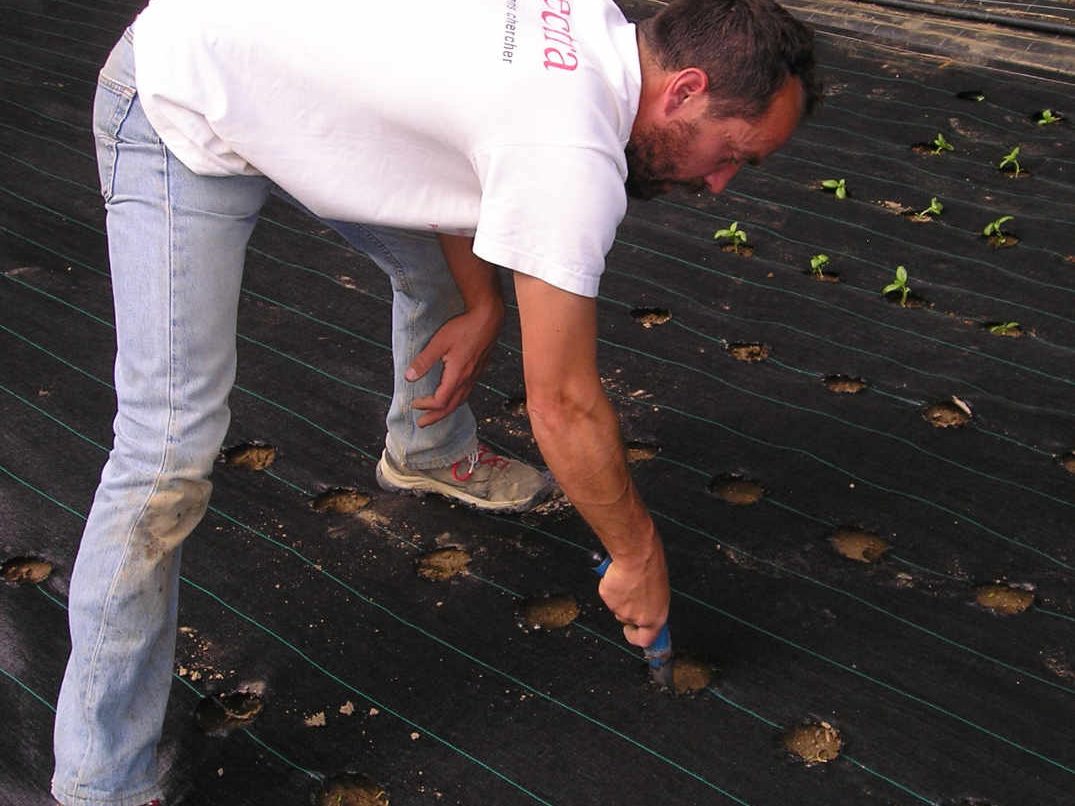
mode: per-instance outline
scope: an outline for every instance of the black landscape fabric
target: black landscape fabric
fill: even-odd
[[[594,537],[562,499],[524,517],[488,517],[438,501],[383,494],[372,480],[390,384],[388,283],[322,226],[277,200],[268,205],[251,243],[239,318],[239,371],[227,448],[265,442],[274,461],[261,471],[220,462],[210,513],[185,545],[176,672],[162,747],[173,804],[309,804],[362,780],[391,804],[922,804],[1011,806],[1075,804],[1075,528],[1075,157],[1071,82],[924,56],[822,32],[826,102],[783,152],[741,174],[721,196],[681,195],[632,206],[609,258],[600,301],[600,368],[631,445],[635,476],[666,540],[674,587],[671,626],[676,651],[712,666],[712,683],[691,695],[659,692],[595,594]],[[64,606],[79,535],[111,439],[113,335],[106,248],[88,117],[97,67],[136,10],[135,3],[5,0],[0,135],[0,555],[8,581],[0,589],[0,804],[48,804],[53,709],[68,649]],[[510,321],[474,405],[483,435],[499,451],[540,463],[524,412],[517,323]],[[568,626],[528,627],[529,600],[555,594],[571,597],[556,604]],[[313,507],[316,495],[351,488],[352,513]],[[713,237],[736,221],[746,245]],[[438,549],[444,577],[430,578],[427,555]],[[1003,244],[982,231],[999,218]],[[1039,125],[1042,109],[1065,119]]]

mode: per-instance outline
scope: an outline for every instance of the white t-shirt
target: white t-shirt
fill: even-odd
[[[321,217],[475,236],[474,253],[490,262],[529,274],[576,294],[595,296],[605,258],[626,208],[624,148],[637,112],[641,79],[635,31],[611,0],[153,0],[135,23],[136,86],[148,118],[171,151],[193,172],[205,175],[264,174]]]

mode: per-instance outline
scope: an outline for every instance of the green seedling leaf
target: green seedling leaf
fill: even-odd
[[[985,237],[997,237],[1003,244],[1004,238],[1004,233],[1002,229],[1002,225],[1015,218],[1010,215],[1004,215],[990,222],[983,228],[982,233]]]
[[[1021,170],[1018,158],[1020,151],[1020,146],[1015,146],[1009,153],[1003,156],[998,164],[998,169],[1002,170],[1009,166],[1014,169],[1014,173],[1017,177]]]
[[[845,199],[847,194],[845,179],[840,179],[826,179],[821,182],[821,188],[828,190],[832,190],[837,199]]]
[[[1043,109],[1039,114],[1037,121],[1037,125],[1041,126],[1056,123],[1063,119],[1060,115],[1055,114],[1051,109]]]
[[[823,267],[829,263],[829,257],[824,254],[816,254],[810,258],[810,265],[815,274],[820,276],[823,272]]]
[[[887,295],[893,292],[898,292],[901,294],[900,303],[901,307],[905,307],[907,298],[911,290],[908,284],[909,275],[904,266],[900,265],[896,268],[894,280],[887,285],[882,290],[882,294]]]
[[[714,234],[714,239],[721,240],[729,240],[734,251],[738,254],[739,246],[747,244],[747,235],[745,230],[739,228],[738,221],[734,221],[726,228],[717,230]]]
[[[999,323],[989,327],[990,332],[997,335],[1006,335],[1013,331],[1017,330],[1021,325],[1017,322],[1012,321],[1012,322]]]
[[[940,154],[945,151],[954,151],[954,146],[949,142],[946,139],[942,133],[938,133],[932,142],[934,149],[932,153],[935,154]]]
[[[920,218],[932,215],[940,215],[943,211],[944,207],[937,197],[932,197],[929,206],[917,214]]]

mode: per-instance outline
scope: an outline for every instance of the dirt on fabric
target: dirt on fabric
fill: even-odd
[[[747,343],[737,342],[728,345],[727,351],[731,356],[737,360],[749,363],[753,363],[760,362],[768,358],[770,351],[769,346],[761,343]]]
[[[661,447],[655,444],[638,441],[627,441],[625,445],[626,456],[628,463],[637,463],[652,460],[660,453]]]
[[[882,538],[869,532],[852,528],[845,527],[839,529],[830,539],[831,544],[837,553],[846,558],[863,563],[874,563],[881,559],[885,552],[890,548],[889,543]]]
[[[228,466],[253,471],[263,470],[272,465],[275,460],[277,452],[275,447],[264,442],[254,441],[229,447],[221,451],[219,461]]]
[[[527,626],[534,629],[559,629],[570,625],[578,617],[580,610],[578,603],[571,594],[558,594],[532,598],[525,601],[521,608],[522,618]]]
[[[830,391],[840,394],[856,394],[866,389],[867,383],[863,380],[859,378],[838,374],[827,376],[824,380],[825,385]]]
[[[463,549],[458,547],[443,547],[432,551],[419,558],[416,565],[417,574],[425,579],[432,581],[444,581],[467,573],[471,555]]]
[[[389,806],[389,799],[385,790],[366,776],[355,773],[348,773],[327,779],[316,801],[317,806]]]
[[[705,690],[711,684],[713,676],[713,670],[711,666],[703,661],[686,656],[676,656],[673,662],[672,671],[672,689],[678,695],[689,695]]]
[[[235,730],[246,726],[253,722],[263,710],[264,702],[258,693],[247,691],[237,691],[226,694],[203,698],[199,703],[195,711],[195,716],[198,726],[205,734],[213,736],[224,736]]]
[[[1020,587],[1001,584],[992,584],[979,587],[976,592],[976,600],[977,604],[999,615],[1014,615],[1024,612],[1033,604],[1035,597],[1033,591]]]
[[[640,307],[632,310],[631,315],[633,319],[647,329],[657,326],[665,324],[670,321],[672,317],[670,312],[666,309],[654,307]]]
[[[313,509],[320,512],[346,514],[353,513],[368,505],[371,500],[370,496],[351,488],[334,488],[319,494],[309,503]]]
[[[17,585],[28,584],[38,584],[48,578],[53,569],[53,565],[46,560],[33,557],[14,557],[4,562],[0,573],[8,583]]]
[[[785,749],[808,765],[831,762],[838,757],[843,743],[839,732],[829,723],[822,721],[818,723],[800,725],[792,728],[784,735],[783,742]]]
[[[709,491],[726,502],[735,505],[742,506],[751,505],[758,502],[764,495],[765,491],[763,486],[757,482],[737,476],[730,475],[717,477],[710,482]]]
[[[953,401],[945,401],[928,406],[923,412],[923,416],[933,427],[940,428],[962,427],[971,419],[970,409],[965,404],[961,405]]]

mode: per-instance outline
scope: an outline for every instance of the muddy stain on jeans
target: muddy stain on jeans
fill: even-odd
[[[143,525],[146,542],[145,550],[148,557],[152,558],[165,556],[174,550],[201,520],[207,509],[212,486],[210,482],[202,480],[176,479],[169,482],[150,498],[146,508]]]

